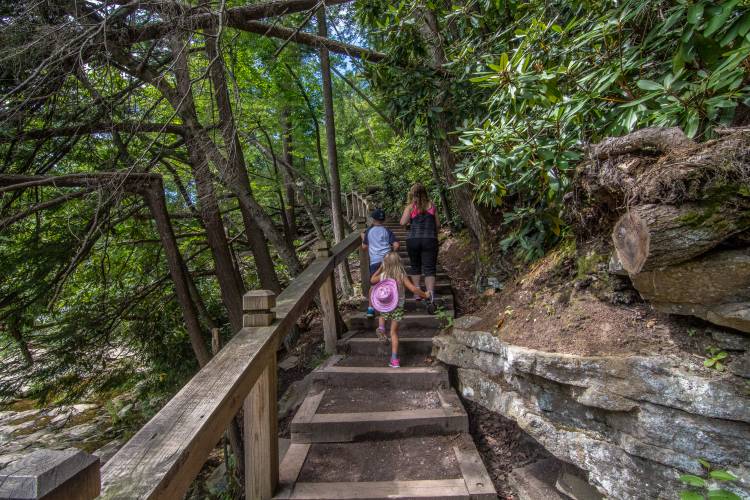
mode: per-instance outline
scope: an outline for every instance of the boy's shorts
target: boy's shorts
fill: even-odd
[[[382,263],[383,262],[380,262],[376,263],[370,263],[369,266],[370,275],[372,276],[380,267]]]

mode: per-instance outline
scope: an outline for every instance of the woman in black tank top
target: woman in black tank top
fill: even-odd
[[[421,183],[417,183],[412,186],[400,222],[402,226],[411,225],[406,241],[410,264],[409,274],[412,281],[418,287],[420,283],[421,275],[425,275],[425,287],[434,295],[438,248],[438,242],[437,235],[440,227],[440,223],[435,206],[430,200],[426,190]]]

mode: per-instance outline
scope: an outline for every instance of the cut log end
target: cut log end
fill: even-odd
[[[642,269],[649,255],[650,235],[647,225],[636,212],[628,212],[622,217],[617,222],[612,233],[613,241],[617,254],[623,268],[631,275],[639,273]]]
[[[735,209],[730,202],[722,204],[684,204],[680,205],[654,204],[638,205],[633,207],[616,222],[612,234],[613,243],[623,267],[631,276],[642,272],[680,264],[707,252],[735,234],[747,230],[750,223],[743,211]]]

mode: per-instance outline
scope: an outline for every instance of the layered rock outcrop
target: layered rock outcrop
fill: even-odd
[[[489,332],[471,330],[480,318],[466,317],[457,320],[451,334],[435,337],[434,348],[437,359],[455,368],[456,379],[463,396],[517,422],[521,428],[558,458],[588,471],[590,482],[609,498],[676,498],[683,486],[678,479],[680,473],[702,474],[699,457],[735,474],[740,479],[728,488],[744,498],[750,498],[750,397],[747,380],[729,373],[720,373],[704,368],[699,359],[674,355],[638,356],[581,356],[545,352],[508,344]]]

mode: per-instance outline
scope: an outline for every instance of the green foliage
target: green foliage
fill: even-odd
[[[707,355],[707,359],[703,363],[705,367],[714,369],[718,371],[723,371],[725,368],[725,362],[724,360],[728,357],[728,353],[714,346],[710,346],[706,348]]]
[[[459,4],[372,1],[360,7],[360,19],[373,27],[372,41],[387,52],[397,68],[377,66],[368,69],[375,88],[387,96],[391,112],[405,128],[429,127],[434,135],[446,134],[440,125],[445,122],[457,125],[458,181],[473,188],[477,203],[504,212],[502,250],[515,250],[527,260],[539,257],[562,237],[564,202],[576,164],[583,158],[585,145],[609,135],[621,135],[643,126],[681,126],[690,137],[709,137],[714,126],[731,124],[737,105],[750,105],[747,58],[750,53],[750,14],[747,4],[736,0],[647,2],[533,1],[529,2],[473,0]],[[440,70],[428,66],[435,42],[424,39],[423,11],[434,13],[446,62]]]
[[[720,469],[715,469],[707,460],[699,459],[699,462],[705,471],[704,477],[692,474],[684,474],[679,476],[679,480],[691,489],[680,491],[680,500],[740,500],[739,496],[732,492],[721,488],[717,488],[711,483],[731,483],[739,479],[728,471]]]
[[[470,79],[479,87],[493,89],[492,97],[487,100],[488,113],[478,121],[470,122],[461,134],[459,150],[465,153],[459,176],[461,181],[473,185],[478,203],[506,209],[504,222],[509,232],[502,247],[516,246],[527,259],[537,257],[559,238],[563,196],[567,190],[574,165],[582,158],[583,146],[609,135],[620,135],[644,126],[681,126],[689,136],[708,136],[712,126],[729,124],[739,103],[750,105],[746,60],[750,52],[750,11],[735,0],[722,2],[647,2],[627,1],[621,4],[578,2],[503,2],[505,10],[498,14],[511,29],[495,32],[491,51],[481,53],[484,69]],[[482,48],[481,42],[474,42],[474,49]]]
[[[438,307],[435,312],[435,316],[438,320],[443,328],[451,328],[454,323],[454,318],[452,314],[448,311],[441,307]]]

